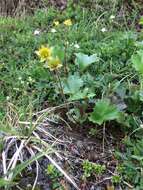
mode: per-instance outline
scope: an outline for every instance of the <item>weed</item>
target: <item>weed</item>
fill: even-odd
[[[119,175],[115,175],[113,176],[112,177],[112,183],[117,184],[121,183],[121,177]]]
[[[46,171],[49,176],[50,176],[51,182],[51,187],[53,190],[56,189],[63,190],[63,188],[61,184],[60,183],[60,179],[63,175],[57,170],[53,164],[49,164],[47,168],[47,171]]]
[[[87,160],[86,159],[83,163],[83,172],[84,170],[83,178],[86,178],[84,179],[91,177],[95,175],[96,176],[97,175],[98,176],[102,174],[106,169],[105,165],[102,165],[90,162]]]
[[[91,128],[89,132],[89,135],[94,136],[98,135],[96,134],[98,133],[96,128]]]

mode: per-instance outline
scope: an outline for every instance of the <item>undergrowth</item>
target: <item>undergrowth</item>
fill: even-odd
[[[94,137],[98,136],[98,129],[102,135],[102,153],[104,154],[106,150],[106,136],[110,127],[113,127],[113,132],[118,133],[117,127],[122,131],[122,137],[119,141],[125,148],[116,147],[114,159],[118,160],[118,165],[109,178],[113,188],[119,185],[123,188],[143,189],[142,173],[143,167],[143,143],[142,139],[143,129],[142,125],[143,91],[143,45],[142,20],[139,15],[141,6],[133,1],[130,5],[119,1],[111,1],[103,4],[100,0],[96,5],[92,6],[88,3],[82,1],[79,5],[73,3],[69,3],[68,7],[62,12],[53,8],[46,10],[37,10],[33,16],[27,16],[24,18],[0,18],[0,85],[1,89],[0,94],[0,116],[1,124],[0,128],[1,144],[0,148],[2,156],[0,163],[3,167],[0,180],[0,187],[9,188],[16,185],[21,172],[35,161],[38,174],[38,160],[42,157],[46,156],[53,164],[48,166],[47,172],[57,187],[64,189],[64,187],[59,187],[60,182],[55,182],[60,175],[58,169],[74,187],[78,189],[75,183],[54,160],[50,155],[57,154],[56,149],[53,148],[58,139],[54,139],[42,125],[47,118],[49,122],[56,123],[61,119],[69,130],[74,130],[73,125],[81,127],[92,124],[92,128],[87,128],[87,134]],[[82,166],[84,182],[94,178],[98,179],[106,169],[106,166],[94,163],[84,159]],[[27,162],[24,156],[25,151],[29,160]],[[13,149],[13,155],[9,156],[10,149]],[[54,112],[57,108],[61,109],[60,113]],[[32,188],[36,187],[37,177]],[[52,141],[45,140],[50,137]]]

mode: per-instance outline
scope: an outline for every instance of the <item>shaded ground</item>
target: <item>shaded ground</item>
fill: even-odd
[[[123,134],[117,126],[110,127],[110,130],[106,133],[105,144],[105,151],[103,155],[102,143],[103,137],[102,132],[102,128],[98,128],[95,126],[80,126],[76,125],[70,129],[63,123],[59,124],[55,122],[56,123],[51,123],[45,120],[42,124],[42,128],[48,132],[52,136],[47,138],[47,136],[42,133],[40,134],[42,139],[52,145],[53,142],[57,141],[55,146],[54,146],[57,153],[53,155],[53,159],[65,170],[78,185],[81,190],[92,190],[96,189],[100,190],[110,187],[112,175],[116,172],[116,168],[118,165],[118,161],[115,159],[114,154],[115,150],[118,148],[123,150],[125,148],[120,146],[121,139],[123,138]],[[74,190],[75,188],[67,182],[67,180],[62,176],[55,177],[55,179],[51,179],[50,175],[46,174],[47,169],[49,162],[48,158],[43,158],[38,161],[39,165],[38,172],[37,188],[41,190],[53,190],[53,180],[57,180],[59,185],[65,190]],[[31,189],[34,183],[37,173],[36,166],[35,162],[30,166],[23,172],[21,177],[17,177],[18,184],[12,188],[13,190],[22,188],[24,190]],[[83,179],[83,161],[86,159],[91,162],[107,166],[105,172],[101,175],[94,175],[90,177],[87,181]],[[97,134],[93,137],[89,136],[89,128],[97,128]],[[24,148],[23,153],[25,162],[30,156]],[[8,154],[10,159],[13,154],[13,150],[16,149],[14,145],[13,148]],[[115,190],[122,189],[118,185]]]

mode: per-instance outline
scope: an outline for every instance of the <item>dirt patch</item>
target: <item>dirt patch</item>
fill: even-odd
[[[52,125],[46,121],[42,128],[52,135],[52,136],[47,139],[47,136],[44,135],[44,133],[39,134],[41,138],[50,143],[54,141],[53,137],[60,140],[60,142],[56,143],[55,148],[57,152],[57,157],[54,153],[52,157],[57,163],[61,166],[77,184],[81,190],[96,190],[94,189],[105,190],[111,183],[111,177],[114,173],[118,164],[118,160],[115,159],[114,154],[116,147],[120,148],[120,143],[123,136],[119,129],[117,133],[117,127],[116,129],[116,133],[113,137],[113,133],[110,132],[110,130],[106,133],[105,146],[105,151],[103,155],[102,146],[102,128],[97,128],[98,134],[91,138],[88,134],[88,129],[91,127],[97,127],[95,126],[83,126],[82,129],[79,127],[72,128],[72,130],[68,130],[67,126],[62,125]],[[52,182],[50,176],[46,173],[47,167],[50,163],[47,158],[44,157],[38,160],[39,166],[38,172],[37,187],[41,190],[52,190]],[[18,185],[12,188],[13,190],[21,188],[25,190],[32,188],[35,178],[37,174],[35,161],[20,175],[16,180]],[[83,160],[89,160],[90,162],[106,166],[105,172],[101,175],[95,175],[90,177],[89,179],[83,180]],[[64,186],[64,189],[72,190],[76,189],[71,185],[70,185],[64,177],[60,176],[58,180],[62,187]],[[24,160],[28,160],[29,156],[24,149],[23,155],[25,155]],[[9,154],[9,159],[13,155],[14,147]],[[111,131],[114,132],[114,127],[112,127]],[[118,189],[119,187],[114,188]]]

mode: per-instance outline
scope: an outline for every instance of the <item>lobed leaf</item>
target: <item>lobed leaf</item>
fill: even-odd
[[[119,117],[119,112],[116,106],[115,105],[111,105],[109,100],[107,99],[102,99],[98,101],[95,106],[93,111],[90,115],[89,120],[100,125],[104,122],[116,119]]]
[[[76,53],[76,58],[75,63],[78,65],[80,70],[83,71],[89,66],[93,63],[94,63],[99,60],[98,59],[98,58],[96,54],[91,55],[89,56],[85,54],[81,53]]]

